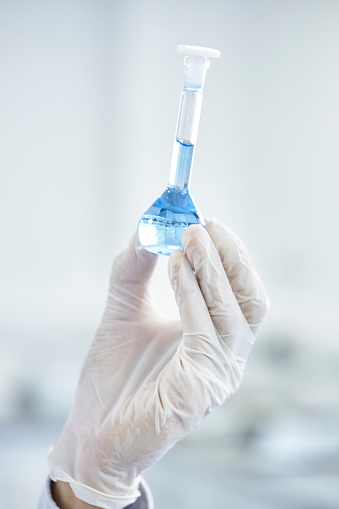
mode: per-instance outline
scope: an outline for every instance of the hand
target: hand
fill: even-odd
[[[244,367],[259,327],[269,306],[266,293],[246,250],[234,233],[217,221],[208,222],[205,229],[199,225],[188,227],[182,238],[183,251],[175,251],[169,259],[169,277],[174,290],[181,320],[168,319],[155,305],[148,289],[148,283],[158,256],[141,249],[135,234],[128,248],[119,255],[114,262],[107,305],[100,325],[83,367],[73,408],[60,437],[49,458],[51,479],[69,482],[77,498],[90,504],[109,509],[119,509],[133,503],[139,495],[138,489],[141,473],[157,461],[179,440],[186,436],[192,428],[197,426],[202,418],[220,405],[238,389],[243,375]]]

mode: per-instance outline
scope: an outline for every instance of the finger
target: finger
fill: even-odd
[[[228,336],[226,342],[224,337],[217,332],[210,312],[191,266],[185,254],[181,251],[176,251],[171,255],[169,265],[169,275],[175,294],[176,300],[179,310],[182,323],[183,335],[183,340],[181,346],[181,357],[189,359],[196,364],[197,369],[201,368],[206,369],[210,372],[215,374],[219,379],[223,379],[227,370],[225,364],[229,366],[229,359],[234,357],[242,363],[244,359],[243,351],[240,353],[238,346],[234,344],[233,337]],[[244,318],[239,309],[239,315],[245,323]],[[248,327],[246,323],[248,333]]]
[[[206,229],[216,247],[223,266],[231,285],[233,291],[244,315],[254,334],[256,334],[266,315],[269,305],[269,301],[266,292],[255,267],[243,243],[235,233],[216,219],[212,219],[207,222]]]
[[[188,412],[190,407],[197,399],[191,396],[198,392],[200,404],[204,405],[203,400],[209,401],[214,400],[219,405],[224,398],[231,395],[239,385],[242,375],[242,365],[225,342],[217,332],[197,280],[190,264],[184,252],[177,251],[171,254],[169,262],[169,277],[174,290],[182,322],[183,337],[172,363],[169,364],[170,374],[166,372],[166,376],[170,381],[172,386],[176,385],[181,389],[175,391],[178,399],[184,401],[180,408],[185,408]],[[172,404],[175,398],[171,392]],[[189,373],[194,374],[192,379]]]
[[[152,274],[157,260],[158,256],[143,249],[138,239],[137,233],[135,232],[126,248],[115,258],[112,271],[112,279],[121,284],[129,284],[133,283],[140,284],[147,282]]]
[[[157,259],[157,255],[149,252],[142,248],[140,244],[136,232],[131,239],[129,244],[114,260],[111,274],[110,285],[110,293],[111,297],[117,297],[124,300],[125,307],[130,302],[134,306],[138,306],[138,302],[141,304],[144,299],[148,298],[147,289],[149,280],[155,267]]]
[[[235,297],[215,246],[205,229],[199,225],[189,226],[182,238],[182,246],[191,266],[195,273],[196,278],[213,322],[216,329],[224,343],[241,362],[245,362],[254,340],[253,335]]]
[[[190,335],[203,333],[213,335],[214,333],[214,328],[205,302],[196,279],[187,258],[183,252],[178,250],[171,254],[168,267],[170,281],[173,288],[180,315],[184,335]]]

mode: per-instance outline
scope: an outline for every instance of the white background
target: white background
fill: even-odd
[[[10,508],[33,508],[46,472],[45,456],[69,410],[81,362],[99,321],[104,306],[111,263],[135,230],[139,217],[166,187],[183,75],[182,56],[175,53],[176,44],[190,44],[218,48],[223,56],[213,61],[207,75],[191,191],[205,217],[215,216],[234,229],[245,242],[260,272],[271,301],[271,309],[238,396],[204,423],[203,428],[182,444],[148,474],[158,507],[205,508],[207,504],[223,507],[314,507],[334,508],[339,506],[339,493],[334,480],[339,474],[338,397],[339,326],[338,322],[339,116],[339,2],[334,0],[152,1],[63,0],[1,1],[0,6],[0,374],[0,506]],[[172,314],[176,308],[166,276],[166,259],[161,260],[152,286]],[[268,473],[274,472],[289,503],[282,499]],[[291,466],[297,464],[296,447],[301,469],[296,474]],[[240,466],[233,480],[235,463]]]

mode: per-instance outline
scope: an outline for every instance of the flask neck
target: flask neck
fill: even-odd
[[[185,67],[184,78],[184,85],[181,94],[175,139],[173,149],[169,180],[169,186],[175,188],[184,190],[189,188],[191,174],[193,163],[195,147],[197,137],[200,118],[203,96],[203,88],[207,70],[210,65],[210,61],[206,58],[200,58],[192,56],[186,56],[184,60]]]
[[[197,137],[200,118],[203,96],[202,91],[190,90],[184,89],[181,94],[176,133],[173,150],[169,181],[169,186],[181,189],[189,188],[190,179],[193,163],[195,147]]]
[[[171,168],[170,171],[168,186],[175,188],[179,190],[188,190],[189,188],[195,148],[194,144],[185,143],[183,140],[175,139],[173,148]]]

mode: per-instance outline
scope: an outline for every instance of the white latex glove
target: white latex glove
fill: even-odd
[[[182,239],[183,251],[174,252],[169,259],[169,275],[180,313],[181,321],[167,318],[154,304],[148,290],[148,283],[158,256],[141,249],[135,235],[128,248],[117,257],[113,266],[108,300],[102,321],[84,364],[72,410],[59,439],[49,457],[51,479],[69,482],[77,498],[94,505],[108,509],[120,509],[134,502],[139,495],[140,474],[157,461],[179,440],[200,423],[202,418],[220,405],[238,389],[242,378],[245,364],[259,327],[263,320],[268,306],[266,293],[246,250],[235,234],[216,220],[211,220],[204,228],[199,225],[188,227]]]

